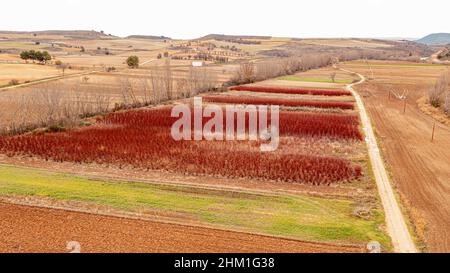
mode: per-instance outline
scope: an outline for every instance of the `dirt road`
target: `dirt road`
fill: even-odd
[[[196,253],[209,252],[237,252],[241,253],[252,252],[365,252],[364,247],[352,247],[321,243],[307,242],[236,232],[147,221],[106,216],[52,209],[32,207],[0,203],[0,252],[70,252],[66,249],[68,241],[80,242],[81,252],[144,252],[148,253],[165,252],[192,252]]]
[[[363,127],[366,137],[366,141],[368,148],[371,163],[378,189],[385,213],[386,219],[386,223],[388,232],[391,237],[395,252],[408,253],[413,253],[417,252],[415,245],[409,232],[404,218],[401,211],[394,194],[389,177],[385,168],[370,120],[365,108],[362,100],[358,93],[354,91],[353,86],[364,83],[365,79],[361,74],[356,74],[362,79],[358,82],[347,86],[346,89],[351,91],[355,98],[358,106]],[[349,73],[353,73],[351,71],[343,70]]]

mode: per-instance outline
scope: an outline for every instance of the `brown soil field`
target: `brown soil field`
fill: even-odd
[[[42,44],[37,46],[34,42],[30,41],[22,41],[8,40],[6,41],[0,40],[0,49],[5,50],[41,50],[46,46]]]
[[[0,64],[0,86],[7,85],[10,81],[14,79],[19,81],[19,83],[23,83],[26,81],[31,81],[39,79],[60,76],[62,75],[62,71],[53,66],[46,65],[30,64]],[[66,70],[67,74],[79,72],[74,70]]]
[[[52,209],[31,207],[0,203],[0,252],[40,252],[48,252],[52,253],[69,252],[66,248],[68,242],[73,241],[80,242],[81,252],[134,252],[158,253],[177,252],[190,252],[194,253],[211,252],[219,253],[234,252],[244,253],[249,252],[266,252],[270,253],[291,252],[364,252],[364,246],[342,246],[330,244],[306,242],[263,236],[198,227],[194,227],[106,216]]]
[[[20,57],[18,55],[10,54],[0,54],[0,62],[6,62],[6,63],[10,61],[21,61]]]
[[[270,39],[261,39],[263,40],[247,39],[260,42],[260,44],[256,44],[248,45],[244,44],[232,43],[224,41],[210,40],[205,40],[205,42],[210,42],[214,43],[219,46],[234,46],[246,52],[248,52],[252,54],[256,54],[262,51],[267,50],[273,49],[279,46],[285,45],[287,43],[291,41],[291,39],[287,38],[272,38]]]
[[[375,78],[360,86],[356,87],[364,99],[380,140],[385,159],[401,198],[410,216],[415,227],[417,236],[425,243],[428,251],[435,252],[450,252],[450,165],[450,127],[437,122],[436,127],[435,140],[431,142],[432,129],[434,121],[432,117],[425,114],[418,108],[417,101],[425,95],[427,90],[445,67],[441,66],[436,66],[386,62],[371,62]],[[371,73],[367,66],[358,62],[352,62],[344,65],[346,69],[357,72],[369,77]],[[389,99],[388,92],[393,91],[401,94],[408,90],[406,113],[403,115],[403,102],[393,96]]]
[[[170,41],[165,43],[164,40],[136,39],[123,39],[118,39],[86,40],[72,39],[65,42],[69,45],[76,46],[83,46],[87,50],[95,50],[99,47],[103,49],[106,48],[113,51],[131,51],[140,50],[144,49],[148,51],[152,50],[161,49],[169,46],[174,41]]]
[[[337,47],[356,47],[371,48],[388,47],[392,46],[387,43],[383,43],[383,41],[380,41],[368,39],[303,39],[299,42],[302,43],[312,45],[332,46]]]

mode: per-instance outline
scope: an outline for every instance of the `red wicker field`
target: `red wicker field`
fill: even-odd
[[[267,98],[262,98],[246,96],[241,96],[237,97],[233,96],[204,96],[203,100],[207,102],[237,104],[267,105],[275,105],[293,107],[309,107],[329,109],[330,108],[337,108],[345,110],[354,110],[354,104],[350,102],[342,102],[320,101],[308,101],[295,99]]]
[[[255,92],[268,93],[291,94],[308,95],[331,96],[351,96],[351,92],[347,91],[331,90],[309,89],[287,88],[270,87],[252,86],[236,86],[229,89],[236,91],[246,91]]]
[[[267,153],[263,154],[259,151],[260,141],[174,141],[169,133],[175,118],[170,117],[171,107],[166,107],[158,109],[133,111],[110,114],[98,120],[97,125],[65,132],[32,134],[0,138],[0,151],[10,156],[25,155],[35,155],[48,160],[88,163],[113,164],[153,170],[164,170],[187,174],[202,174],[234,178],[251,178],[300,183],[327,185],[357,179],[362,175],[361,167],[353,165],[349,160],[333,157],[304,155],[296,153],[289,154]],[[357,116],[338,114],[291,112],[280,112],[280,136],[308,136],[355,140],[362,139],[358,127],[359,121]]]
[[[326,137],[336,139],[347,139],[362,140],[362,135],[359,129],[359,119],[357,115],[323,113],[280,111],[279,117],[280,129],[280,135],[289,136],[309,136]],[[144,111],[135,111],[124,113],[116,113],[106,116],[101,122],[106,124],[115,125],[119,124],[126,127],[134,126],[138,128],[157,127],[163,127],[167,129],[166,131],[170,132],[170,128],[177,119],[170,117],[172,108],[168,107],[163,109]],[[249,114],[245,113],[246,124],[248,127]],[[210,118],[203,118],[204,125]],[[236,126],[236,115],[233,122]],[[267,121],[270,123],[270,114]],[[193,110],[191,118],[193,120]],[[224,125],[226,116],[224,116]]]

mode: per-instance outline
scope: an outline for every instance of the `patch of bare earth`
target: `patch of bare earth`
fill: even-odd
[[[297,241],[257,235],[204,228],[154,222],[116,217],[95,215],[91,214],[52,209],[31,207],[0,203],[0,252],[52,252],[69,252],[66,248],[68,242],[73,241],[79,242],[81,246],[81,252],[144,252],[148,253],[165,252],[192,252],[196,253],[207,252],[311,252],[364,252],[363,246],[343,246],[321,243]]]

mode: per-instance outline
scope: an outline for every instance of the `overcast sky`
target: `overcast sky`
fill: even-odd
[[[421,37],[434,32],[450,32],[449,13],[450,1],[446,0],[261,0],[126,0],[119,1],[105,0],[41,0],[37,1],[13,0],[4,0],[0,5],[0,30],[71,30],[76,29],[104,31],[113,35],[124,36],[133,34],[162,35],[178,38],[196,38],[210,33],[250,35],[267,35],[281,37],[405,37],[410,38]]]

